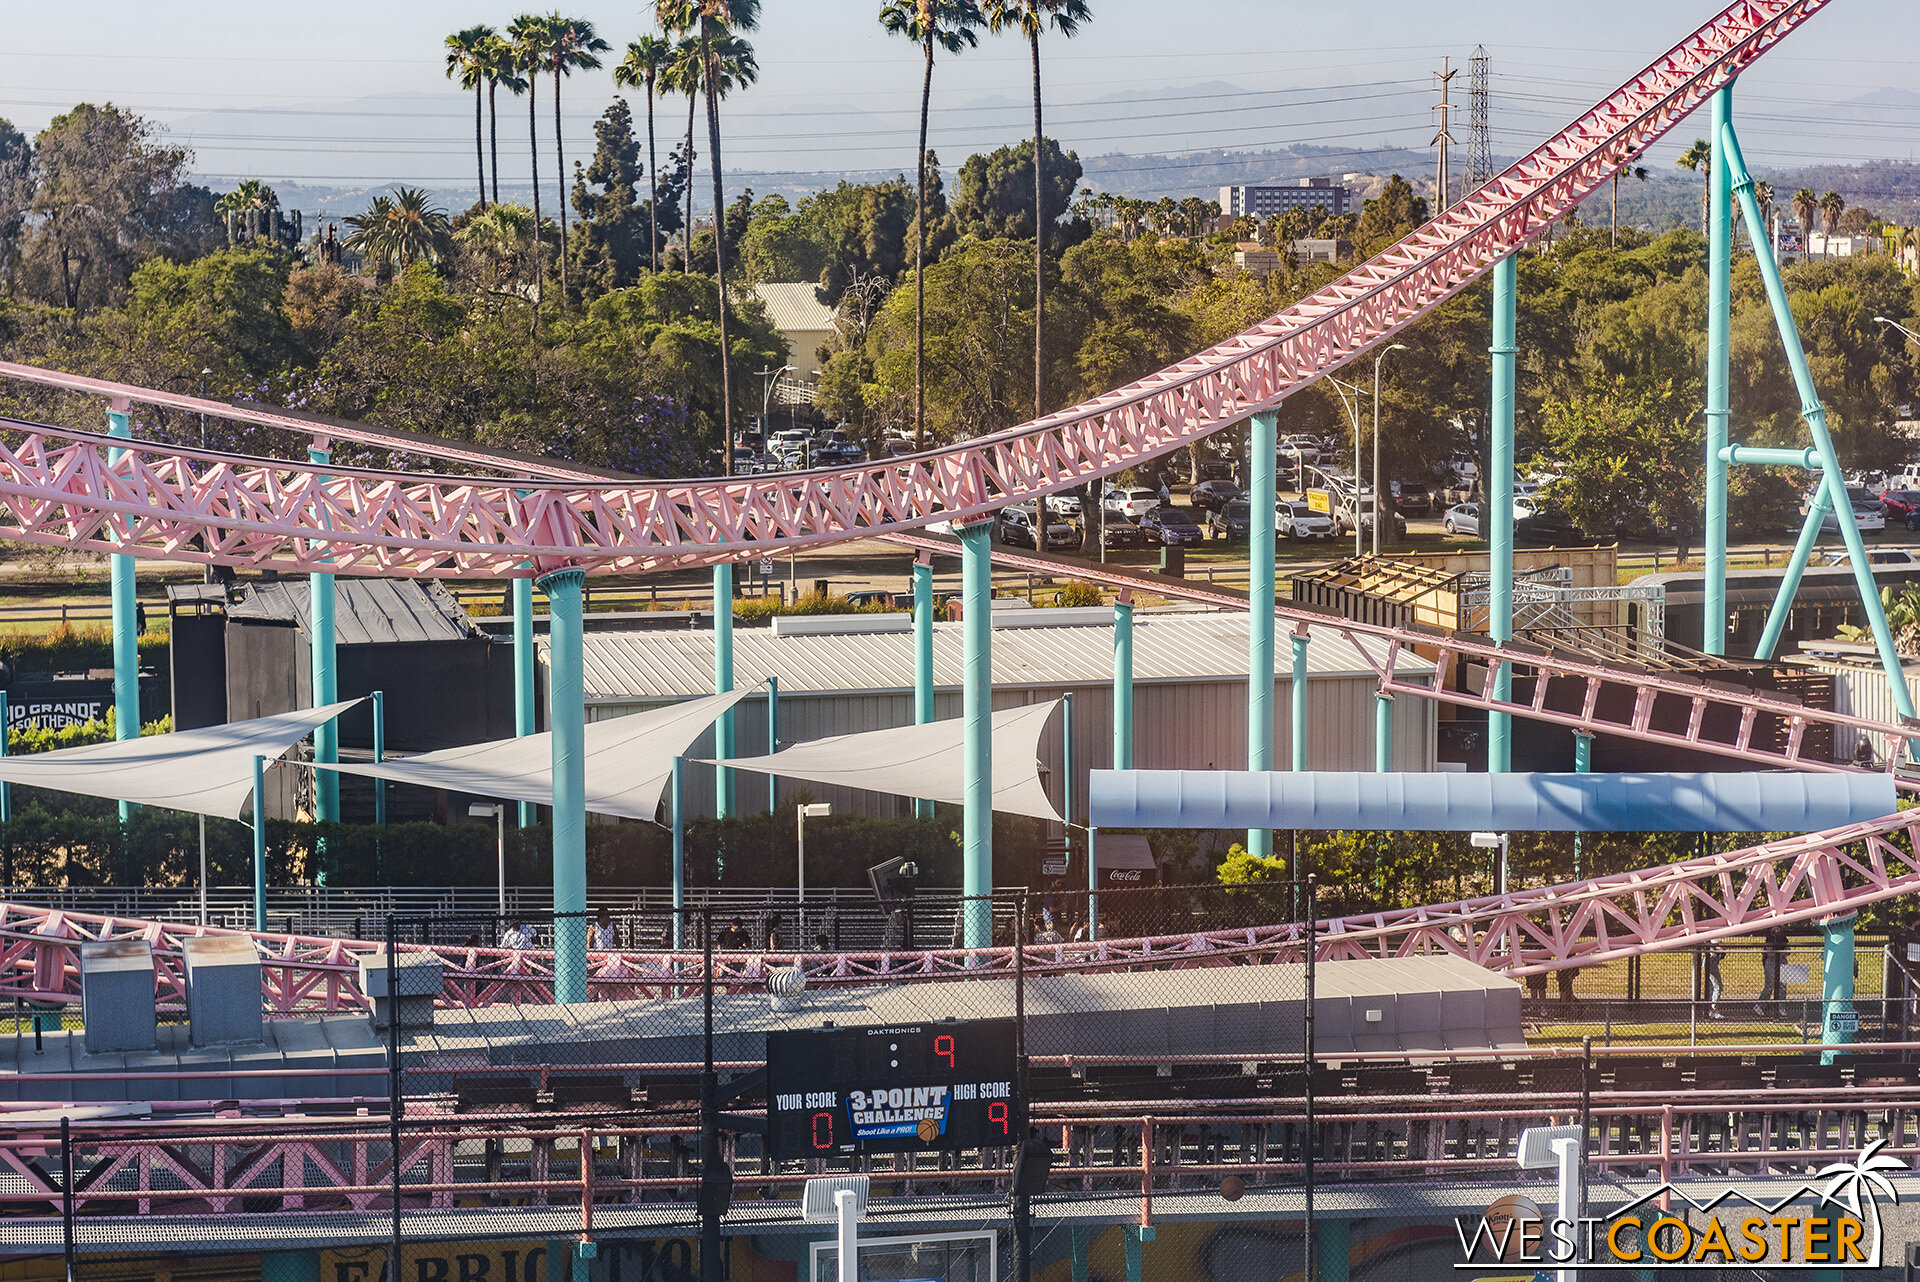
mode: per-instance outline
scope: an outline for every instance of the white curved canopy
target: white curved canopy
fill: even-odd
[[[948,720],[807,741],[767,756],[727,759],[726,766],[780,777],[956,804],[963,803],[965,719]],[[991,715],[993,810],[1059,822],[1060,818],[1039,775],[1038,748],[1041,733],[1061,701],[998,710]]]
[[[296,710],[246,721],[0,759],[0,781],[237,820],[252,796],[254,757],[277,759],[316,728],[362,701],[350,700],[315,708]]]
[[[757,690],[751,687],[585,725],[586,808],[594,813],[654,821],[676,757],[683,756],[717,717]],[[552,733],[544,733],[457,747],[379,763],[344,763],[322,768],[399,783],[552,806]]]

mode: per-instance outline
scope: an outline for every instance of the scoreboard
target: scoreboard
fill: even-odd
[[[1015,1022],[1012,1018],[769,1032],[767,1039],[767,1145],[774,1159],[917,1151],[950,1151],[1015,1144],[1026,1134],[1024,1104],[1016,1090]]]

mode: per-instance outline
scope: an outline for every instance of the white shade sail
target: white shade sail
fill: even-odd
[[[362,701],[352,700],[240,722],[0,759],[0,781],[230,819],[240,819],[252,792],[254,757],[278,758],[316,728]]]
[[[732,767],[792,779],[958,804],[963,802],[965,720],[953,719],[809,741],[768,756],[729,759],[724,763]],[[1061,820],[1039,775],[1038,746],[1042,732],[1061,701],[998,710],[992,714],[992,791],[994,811],[1056,821]]]
[[[654,821],[675,758],[686,754],[699,736],[723,713],[757,690],[750,687],[630,715],[590,723],[585,726],[585,769],[587,809],[598,814]],[[394,782],[550,806],[553,799],[551,732],[446,749],[382,763],[342,763],[327,769]]]

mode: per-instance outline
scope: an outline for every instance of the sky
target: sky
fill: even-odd
[[[1049,133],[1083,154],[1162,154],[1307,143],[1338,148],[1426,147],[1436,126],[1434,73],[1445,57],[1461,69],[1479,43],[1492,59],[1492,138],[1495,154],[1518,155],[1718,11],[1712,0],[1619,0],[1578,6],[1562,0],[1356,0],[1334,5],[1281,4],[1274,0],[1092,0],[1094,18],[1074,40],[1042,39]],[[365,189],[403,180],[438,187],[473,183],[473,100],[443,76],[446,34],[479,21],[502,27],[515,11],[469,0],[335,0],[330,6],[213,4],[203,0],[78,0],[46,5],[13,0],[0,50],[0,113],[31,134],[75,101],[111,101],[155,118],[195,152],[194,172],[216,187],[248,175],[315,188]],[[755,43],[762,77],[725,106],[727,168],[808,174],[910,165],[921,75],[918,49],[878,27],[878,0],[766,0]],[[1920,30],[1909,0],[1836,0],[1745,77],[1740,96],[1750,164],[1760,168],[1920,156]],[[935,68],[933,142],[946,164],[1031,133],[1029,63],[1016,37],[984,36],[979,47]],[[607,70],[573,76],[563,91],[568,165],[591,154],[593,120],[615,92]],[[640,0],[574,5],[618,51],[644,31]],[[501,101],[502,184],[526,186],[526,101]],[[548,85],[538,95],[546,183],[553,182]],[[684,98],[661,105],[662,139],[685,130]],[[1666,166],[1695,134],[1685,125],[1651,159]],[[1465,143],[1465,110],[1454,115],[1454,138]],[[1465,70],[1453,83],[1456,103],[1467,99]]]

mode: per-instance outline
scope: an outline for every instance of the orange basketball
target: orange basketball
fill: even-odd
[[[1219,1191],[1224,1200],[1231,1202],[1238,1201],[1244,1194],[1246,1190],[1246,1184],[1242,1177],[1230,1174],[1223,1178],[1220,1184]]]

